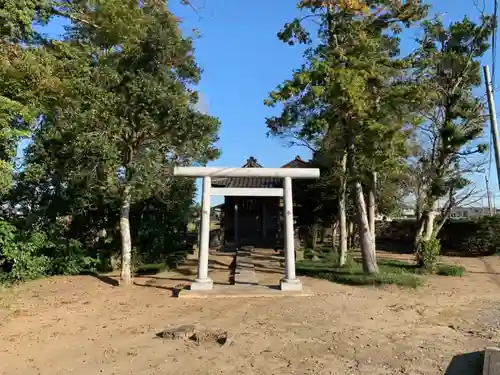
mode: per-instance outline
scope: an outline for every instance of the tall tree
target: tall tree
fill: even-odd
[[[306,62],[292,77],[277,88],[266,102],[270,107],[283,102],[284,108],[280,116],[270,118],[266,121],[272,133],[278,134],[291,128],[298,128],[297,133],[307,139],[319,136],[331,146],[329,150],[338,149],[337,164],[346,166],[345,173],[339,172],[351,186],[356,214],[356,219],[362,254],[364,272],[371,274],[378,273],[374,243],[369,224],[363,187],[372,185],[368,177],[381,168],[400,160],[400,151],[404,149],[404,126],[414,114],[414,110],[408,111],[413,102],[412,89],[403,83],[409,67],[403,59],[397,59],[399,42],[397,35],[403,26],[419,20],[426,14],[426,8],[417,0],[403,2],[383,1],[303,1],[299,2],[299,8],[309,13],[305,17],[291,21],[279,34],[280,39],[290,44],[304,43],[310,46],[305,53]],[[318,25],[316,43],[301,22],[301,20],[316,17]],[[340,202],[345,201],[340,193]]]
[[[41,160],[42,165],[34,163],[28,172],[34,174],[44,169],[50,185],[57,181],[56,186],[79,186],[117,199],[120,203],[120,227],[122,250],[122,279],[125,285],[131,283],[131,264],[132,242],[130,231],[130,210],[134,202],[150,197],[170,184],[172,166],[180,163],[205,162],[219,154],[213,143],[217,140],[218,120],[195,110],[197,94],[192,88],[199,80],[200,70],[194,61],[192,41],[182,36],[176,19],[163,2],[155,1],[95,1],[81,3],[67,3],[64,11],[72,21],[63,42],[51,41],[46,48],[59,58],[55,74],[60,82],[60,89],[48,98],[44,104],[44,115],[28,158]],[[43,154],[59,153],[48,159]],[[45,163],[51,159],[51,166]]]
[[[416,237],[416,243],[422,242],[426,243],[435,238],[442,225],[449,215],[451,210],[441,217],[439,224],[435,224],[439,199],[450,197],[449,202],[452,206],[456,193],[465,188],[469,183],[467,176],[477,165],[477,158],[473,157],[486,151],[486,146],[479,141],[483,131],[485,116],[483,99],[473,94],[473,90],[481,84],[480,64],[479,59],[489,49],[488,40],[492,32],[493,22],[492,17],[482,17],[478,24],[466,18],[447,27],[438,19],[425,22],[423,35],[419,42],[419,47],[414,56],[416,61],[415,76],[426,92],[426,100],[423,112],[426,120],[420,128],[419,141],[421,147],[413,165],[420,178],[417,196],[419,221]]]
[[[40,87],[50,86],[52,82],[49,65],[50,57],[43,50],[36,48],[40,42],[37,34],[33,28],[33,24],[43,24],[50,16],[48,1],[42,0],[36,0],[21,2],[10,0],[0,0],[0,53],[2,57],[0,65],[0,195],[6,194],[12,186],[12,177],[17,146],[20,138],[28,136],[30,131],[35,124],[38,113]]]

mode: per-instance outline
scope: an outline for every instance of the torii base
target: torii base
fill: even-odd
[[[205,291],[212,290],[213,288],[213,281],[210,279],[200,280],[196,279],[195,282],[192,283],[190,287],[190,290],[195,291]]]
[[[302,284],[298,279],[292,280],[282,279],[280,282],[280,287],[281,291],[300,292],[303,290]]]
[[[236,285],[215,285],[213,289],[209,290],[181,290],[176,297],[181,298],[190,298],[194,299],[205,298],[253,298],[276,297],[309,297],[315,295],[309,290],[292,290],[286,291],[282,290],[277,286],[272,287],[259,285],[255,286],[251,285],[240,286]]]

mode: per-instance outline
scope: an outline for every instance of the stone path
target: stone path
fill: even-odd
[[[236,255],[236,263],[234,281],[235,285],[259,285],[257,277],[255,270],[255,267],[252,258],[252,251],[254,250],[253,246],[243,246],[237,250]]]

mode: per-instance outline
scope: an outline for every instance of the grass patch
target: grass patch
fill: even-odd
[[[317,261],[305,260],[297,262],[296,269],[299,274],[325,279],[334,282],[350,285],[397,285],[407,287],[415,288],[423,283],[422,278],[406,269],[410,264],[399,264],[401,265],[379,263],[380,274],[376,275],[364,275],[361,263],[355,262],[350,262],[346,267],[337,267],[333,261]]]
[[[169,269],[168,265],[165,263],[153,263],[151,264],[142,264],[137,267],[135,271],[136,275],[154,275]]]
[[[461,266],[446,264],[442,263],[438,263],[435,270],[435,274],[442,276],[452,276],[459,277],[463,276],[466,271],[465,267]],[[390,267],[400,267],[405,269],[409,272],[419,274],[426,274],[427,272],[423,269],[414,264],[408,262],[396,260],[379,260],[378,262],[380,267],[382,265]]]
[[[437,275],[446,276],[453,276],[462,277],[464,274],[466,270],[464,267],[455,265],[442,264],[438,264],[437,266],[436,273]]]
[[[373,276],[364,274],[361,263],[357,261],[349,259],[345,267],[338,267],[336,260],[331,256],[321,256],[319,261],[307,260],[298,261],[296,265],[297,273],[304,275],[328,280],[334,282],[350,285],[397,285],[407,287],[415,288],[423,284],[423,276],[426,272],[416,264],[404,261],[383,259],[378,260],[379,274]],[[444,264],[438,264],[436,270],[436,275],[447,276],[462,276],[465,272],[465,268],[460,266]]]

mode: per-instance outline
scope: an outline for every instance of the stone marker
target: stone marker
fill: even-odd
[[[489,347],[485,349],[483,369],[483,375],[500,375],[500,348],[493,347]]]
[[[160,338],[178,340],[184,339],[185,340],[194,335],[195,333],[195,326],[193,325],[183,325],[178,327],[166,329],[156,334],[156,337]]]

